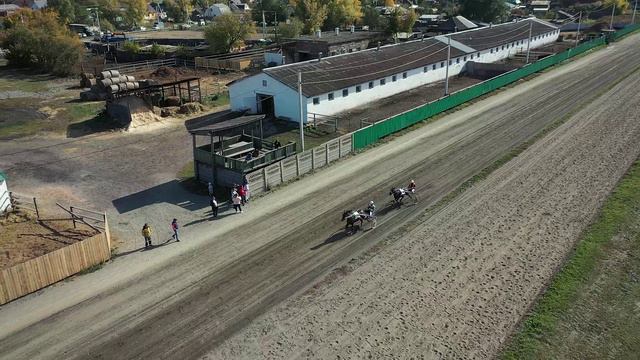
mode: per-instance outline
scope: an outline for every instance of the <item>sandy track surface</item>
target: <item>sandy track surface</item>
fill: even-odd
[[[635,74],[575,115],[565,124],[440,211],[401,237],[366,263],[332,285],[312,290],[277,307],[226,342],[210,354],[209,358],[375,358],[490,358],[494,355],[566,256],[616,184],[640,153],[640,115],[636,88],[640,78],[640,72]]]
[[[11,324],[0,329],[0,358],[191,358],[201,356],[273,306],[313,284],[319,277],[377,243],[422,214],[425,209],[474,174],[558,119],[587,106],[609,87],[629,74],[639,42],[636,36],[464,109],[390,143],[349,159],[255,201],[244,215],[227,217],[213,223],[201,222],[185,229],[180,246],[164,246],[151,252],[134,253],[118,259],[101,270],[0,308],[0,323]],[[381,208],[378,229],[347,237],[341,232],[340,212],[348,207],[363,206],[371,198],[381,205],[388,201],[387,190],[392,185],[403,184],[413,177],[422,187],[421,202],[416,206],[401,209]]]

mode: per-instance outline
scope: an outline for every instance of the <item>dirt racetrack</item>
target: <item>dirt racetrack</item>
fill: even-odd
[[[640,71],[630,77],[571,118],[568,122],[434,215],[421,218],[418,225],[409,232],[389,238],[391,245],[351,272],[349,267],[341,270],[350,274],[331,285],[317,288],[282,304],[234,336],[209,355],[210,359],[231,358],[243,359],[254,358],[405,358],[492,358],[558,267],[618,181],[640,154],[640,129],[636,88],[640,78]]]
[[[204,355],[248,358],[364,356],[375,347],[378,355],[484,357],[496,350],[571,247],[577,233],[584,227],[608,192],[639,151],[640,127],[637,116],[636,65],[640,39],[637,35],[455,113],[389,143],[349,159],[255,201],[245,214],[184,230],[186,251],[163,247],[153,254],[135,253],[83,278],[0,308],[0,323],[9,324],[0,330],[0,358],[196,358]],[[400,209],[380,208],[377,229],[346,237],[341,230],[340,212],[349,207],[364,206],[369,199],[385,205],[389,186],[405,183],[414,177],[421,188],[419,205]],[[568,123],[430,219],[422,219],[425,210],[464,181],[552,123],[571,116]],[[296,298],[325,274],[389,237],[395,238],[378,255],[335,284]]]

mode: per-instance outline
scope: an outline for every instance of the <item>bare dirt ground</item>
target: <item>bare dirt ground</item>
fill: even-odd
[[[12,266],[80,241],[96,234],[96,232],[88,227],[79,223],[74,227],[71,221],[56,221],[48,220],[38,222],[29,214],[16,212],[0,220],[0,269]]]
[[[637,97],[634,89],[640,78],[640,73],[636,73],[569,119],[565,124],[437,213],[420,219],[414,229],[388,239],[390,245],[360,267],[343,269],[353,271],[330,286],[318,287],[290,300],[266,314],[211,353],[209,358],[290,358],[294,357],[333,358],[407,358],[419,356],[427,358],[492,358],[574,245],[583,230],[597,213],[609,193],[640,153],[640,132]]]
[[[640,40],[637,35],[458,111],[390,142],[353,157],[252,202],[244,214],[209,221],[205,211],[196,211],[202,218],[183,227],[182,243],[167,242],[169,233],[159,229],[155,249],[120,256],[100,270],[0,307],[0,358],[197,358],[212,350],[235,355],[234,334],[250,322],[292,296],[306,290],[328,273],[376,245],[397,256],[390,263],[398,272],[388,273],[384,286],[379,297],[371,284],[381,280],[363,263],[363,284],[371,292],[362,301],[362,308],[373,302],[382,308],[399,307],[394,313],[379,313],[379,321],[397,332],[382,338],[383,329],[370,313],[356,335],[348,337],[356,344],[350,351],[366,351],[365,340],[383,342],[388,348],[380,347],[377,351],[416,351],[401,338],[414,337],[420,345],[429,342],[419,325],[459,339],[451,353],[469,357],[491,352],[510,332],[518,316],[535,297],[539,289],[520,288],[520,283],[544,284],[572,245],[567,239],[537,243],[532,239],[554,232],[571,235],[580,229],[618,174],[625,171],[625,158],[637,155],[640,124],[631,111],[636,96],[629,84],[638,79],[630,76]],[[566,118],[596,101],[602,103],[604,98],[617,101],[588,112],[584,121],[578,115],[533,150],[510,163],[486,184],[481,184],[428,221],[428,228],[410,228],[423,222],[424,211],[469,178],[557,120]],[[339,213],[348,207],[361,206],[373,198],[380,206],[378,228],[346,237]],[[268,358],[297,347],[297,336],[289,333],[277,348],[278,328],[269,327],[258,341],[265,341],[263,354],[259,342],[247,341],[247,355],[259,352]],[[419,204],[398,209],[386,206],[389,186],[407,183],[413,177],[421,188]],[[441,234],[447,230],[432,224],[443,224],[446,213],[476,229],[473,237],[453,223],[451,233],[466,234],[461,238],[439,237],[443,242],[423,241],[425,229]],[[434,324],[417,324],[402,315],[418,308],[434,310]],[[179,196],[162,187],[149,194],[141,208],[154,209],[150,202],[165,202]],[[338,334],[343,332],[335,322],[324,328],[322,318],[316,318],[318,329],[343,350]],[[410,285],[421,282],[436,289],[420,303],[401,301],[429,288]],[[400,263],[400,257],[430,267],[420,255],[443,267],[421,272],[411,262]],[[355,312],[364,312],[356,298],[339,295],[335,297]],[[511,202],[524,206],[502,219],[499,205]],[[517,237],[506,240],[497,229],[510,234],[509,227],[523,227]],[[476,211],[489,215],[478,220],[478,215],[458,206],[472,202]],[[438,352],[452,342],[431,337]],[[536,228],[531,221],[548,218],[559,220]],[[518,196],[540,205],[545,212],[525,205]],[[303,333],[311,327],[299,322],[293,331]],[[331,354],[331,344],[323,344],[320,353]],[[497,239],[482,239],[486,227]],[[476,340],[493,331],[497,339]],[[627,77],[627,81],[610,92],[606,91]],[[327,316],[339,316],[327,305]],[[305,352],[290,353],[291,357],[305,357]],[[407,347],[399,350],[392,337]],[[493,321],[504,321],[496,328],[488,324]],[[437,301],[437,295],[452,300],[448,302]],[[548,199],[564,188],[554,202]],[[478,288],[466,288],[466,282],[477,284]],[[579,199],[581,211],[572,212]],[[454,207],[469,217],[458,217]],[[354,285],[354,296],[364,290]],[[400,251],[403,247],[423,252]],[[318,344],[322,339],[311,339],[310,344]],[[416,325],[418,335],[409,334]],[[477,302],[483,309],[470,308]],[[555,167],[543,166],[549,160]],[[481,198],[491,202],[473,202]]]

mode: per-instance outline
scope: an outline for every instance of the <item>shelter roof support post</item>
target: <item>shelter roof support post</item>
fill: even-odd
[[[210,141],[211,167],[211,173],[212,181],[211,181],[214,185],[216,182],[216,169],[215,162],[214,143],[214,138],[213,133],[210,133]]]
[[[260,119],[260,123],[259,121],[260,127],[260,132],[261,146],[263,141],[264,140],[263,131],[263,119]]]
[[[202,92],[200,79],[198,77],[197,83],[198,81],[198,96],[199,100],[198,100],[201,104],[202,102]]]
[[[198,162],[196,158],[196,148],[197,150],[196,135],[192,133],[193,154],[194,158],[194,172],[196,180],[199,180],[200,176],[199,178]]]

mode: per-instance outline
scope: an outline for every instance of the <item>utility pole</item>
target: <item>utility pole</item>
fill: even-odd
[[[445,96],[449,96],[449,65],[451,61],[451,36],[449,36],[448,39],[448,46],[447,57],[446,70],[445,89]]]
[[[575,45],[574,47],[578,47],[577,46],[579,42],[580,33],[581,27],[581,20],[582,12],[580,12],[579,18],[577,31]]]
[[[530,20],[529,34],[528,39],[527,47],[526,64],[529,64],[530,56],[530,52],[532,36],[532,32],[533,20]]]
[[[275,37],[277,43],[278,41],[278,26],[277,13],[278,12],[274,11],[274,19],[275,25],[274,23],[275,31]]]
[[[612,4],[612,11],[610,25],[610,30],[613,30],[613,25],[615,10],[615,4],[616,3]]]
[[[263,9],[262,14],[262,19],[263,39],[266,39],[266,26],[265,13]]]
[[[635,24],[635,17],[637,9],[638,1],[639,0],[635,0],[634,8],[631,22],[633,24]]]
[[[303,116],[304,112],[303,108],[303,104],[302,81],[302,74],[299,70],[298,73],[298,85],[299,101],[300,119],[299,123],[300,137],[301,151],[299,152],[303,152],[305,148],[304,143],[304,131],[303,126],[304,128]]]

